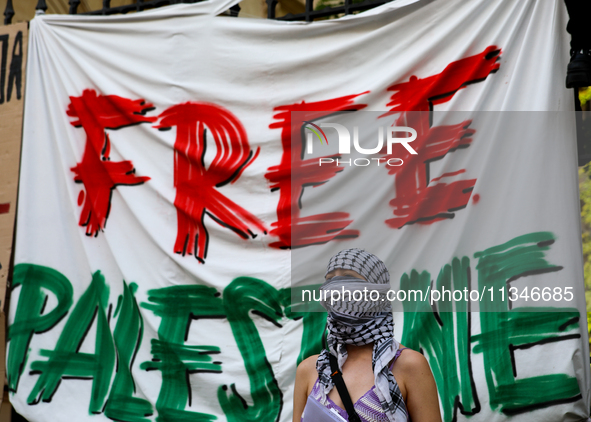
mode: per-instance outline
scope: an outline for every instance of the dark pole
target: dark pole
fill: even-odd
[[[238,15],[241,9],[238,3],[230,8],[230,16],[234,17],[238,17]]]
[[[47,4],[46,6],[45,0],[38,0],[38,2],[36,6],[36,13],[40,13],[44,14],[47,9]]]
[[[69,14],[77,14],[77,9],[80,3],[80,0],[69,0]]]
[[[267,16],[268,19],[275,19],[276,13],[276,6],[278,2],[277,0],[266,0],[267,6],[268,7]]]
[[[7,2],[4,13],[5,18],[4,21],[4,25],[8,25],[12,23],[12,18],[15,14],[12,3],[12,0],[7,0]]]
[[[311,12],[313,12],[313,0],[305,0],[305,21],[310,22],[313,20],[312,15],[311,17]]]

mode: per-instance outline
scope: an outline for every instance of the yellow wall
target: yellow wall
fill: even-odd
[[[22,22],[31,20],[35,14],[35,6],[39,0],[12,0],[15,15],[13,18],[12,23]],[[265,0],[243,0],[240,5],[241,9],[241,17],[258,18],[266,18],[267,14],[267,6]],[[287,13],[300,13],[304,11],[304,0],[280,0],[276,9],[277,16],[281,16]],[[46,13],[51,14],[67,14],[69,9],[68,0],[45,0],[48,7]],[[102,0],[81,0],[78,10],[79,14],[93,10],[98,10],[102,8]],[[111,7],[129,4],[134,4],[135,0],[111,0]],[[0,0],[0,25],[3,23],[6,4],[6,0]]]

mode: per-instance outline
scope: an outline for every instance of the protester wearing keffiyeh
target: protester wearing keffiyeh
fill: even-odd
[[[336,356],[341,369],[347,358],[346,344],[360,346],[373,343],[372,366],[375,379],[376,393],[390,422],[398,421],[407,419],[404,402],[396,381],[389,367],[400,345],[394,338],[393,333],[394,325],[391,304],[385,297],[390,286],[389,281],[389,273],[384,263],[377,256],[359,249],[347,249],[338,253],[330,259],[326,274],[337,269],[345,269],[352,270],[363,276],[367,281],[352,277],[333,277],[324,283],[320,290],[328,290],[327,300],[321,303],[328,311],[327,325],[328,333],[327,339],[328,349],[323,350],[316,363],[319,382],[322,386],[321,402],[326,405],[327,397],[333,386],[329,358],[329,353]],[[349,296],[342,294],[348,299],[335,301],[336,295],[331,296],[331,290],[337,290],[341,293],[365,289],[378,291],[372,298],[380,297],[376,300],[348,300]]]

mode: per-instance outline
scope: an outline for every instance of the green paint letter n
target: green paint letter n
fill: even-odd
[[[428,301],[405,301],[403,305],[405,310],[402,343],[406,346],[418,351],[422,350],[428,359],[436,382],[441,401],[444,422],[457,421],[457,412],[469,416],[480,412],[481,408],[474,385],[470,349],[470,336],[471,318],[465,301],[455,302],[455,310],[451,299],[437,301],[436,314]],[[467,256],[460,259],[454,258],[451,265],[447,264],[440,270],[434,288],[439,291],[446,290],[459,290],[470,289],[470,261]],[[419,288],[426,296],[431,286],[431,275],[426,271],[411,270],[410,276],[405,273],[401,278],[401,290],[408,291]]]

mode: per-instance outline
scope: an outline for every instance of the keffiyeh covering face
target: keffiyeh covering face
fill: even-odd
[[[347,358],[346,344],[359,346],[374,343],[372,361],[376,387],[375,391],[390,422],[407,419],[400,390],[389,366],[399,347],[399,343],[394,339],[393,332],[394,325],[391,304],[385,297],[390,287],[389,280],[389,273],[384,263],[377,256],[359,249],[347,249],[338,253],[330,259],[326,274],[337,269],[345,269],[352,270],[363,276],[367,281],[349,276],[332,278],[326,281],[321,288],[321,293],[326,295],[326,301],[321,302],[328,312],[327,324],[328,334],[327,338],[328,350],[323,350],[317,361],[317,369],[320,383],[323,387],[321,401],[326,404],[326,397],[333,387],[329,358],[329,353],[336,356],[341,370]],[[359,299],[365,288],[365,294],[362,300],[354,300]],[[354,292],[358,292],[355,297]]]

